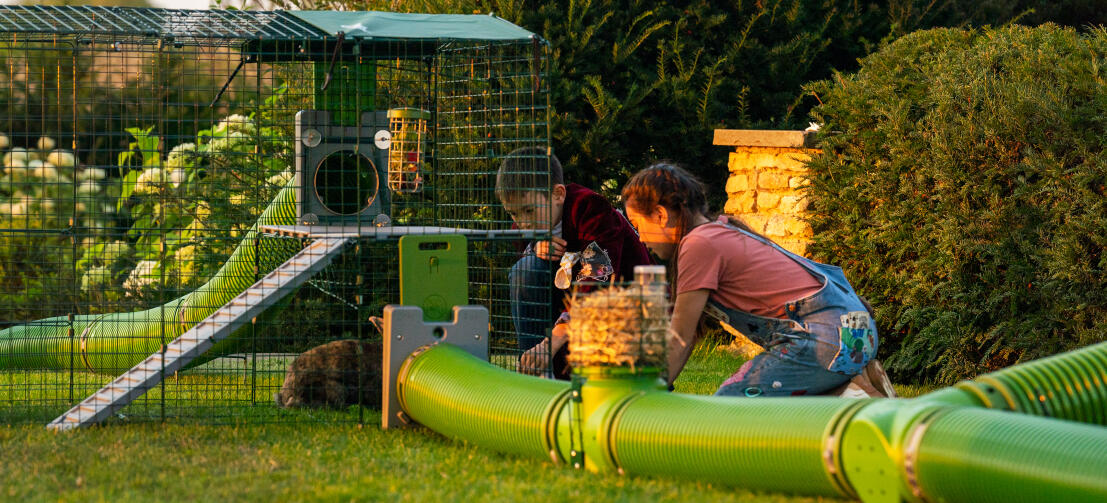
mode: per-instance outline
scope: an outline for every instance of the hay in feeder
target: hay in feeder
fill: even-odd
[[[665,355],[666,336],[670,323],[669,305],[664,291],[654,291],[636,285],[628,287],[611,287],[584,294],[575,294],[571,301],[569,327],[569,361],[574,367],[619,366],[634,369],[641,367],[653,367],[664,368],[666,360]]]

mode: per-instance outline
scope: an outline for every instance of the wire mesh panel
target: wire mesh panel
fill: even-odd
[[[328,32],[287,13],[72,7],[0,7],[0,125],[4,167],[0,179],[0,422],[49,421],[88,397],[107,401],[143,386],[150,388],[128,405],[110,411],[112,420],[185,420],[201,422],[363,420],[380,399],[380,331],[374,323],[385,305],[403,301],[397,239],[402,235],[519,229],[528,232],[484,233],[468,237],[467,302],[489,307],[494,362],[513,368],[521,351],[519,320],[551,324],[560,309],[548,288],[521,313],[512,299],[512,270],[531,240],[549,238],[549,219],[513,217],[504,210],[495,175],[506,159],[524,159],[534,171],[525,188],[548,200],[551,183],[543,155],[519,154],[523,146],[548,152],[546,46],[537,39],[380,38]],[[182,360],[200,326],[226,331],[211,348]],[[324,253],[311,252],[334,228],[354,232]],[[278,232],[296,227],[310,232]]]

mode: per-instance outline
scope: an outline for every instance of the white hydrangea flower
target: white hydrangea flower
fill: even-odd
[[[256,130],[254,123],[246,116],[238,114],[233,114],[220,121],[214,129],[212,134],[219,135],[228,132],[236,132],[249,134],[253,134]]]
[[[60,177],[57,169],[49,166],[40,165],[39,167],[34,168],[31,172],[32,175],[39,178],[47,180],[54,180]]]
[[[21,147],[13,147],[11,151],[4,155],[3,160],[6,167],[15,167],[18,162],[21,167],[25,167],[27,162],[31,160],[29,153],[27,150]]]
[[[58,179],[58,168],[40,165],[39,167],[36,167],[31,170],[31,176],[32,176],[44,179]]]
[[[130,246],[124,241],[115,241],[105,245],[101,253],[102,256],[106,259],[114,260],[127,254],[130,250]]]
[[[13,202],[13,203],[9,205],[3,205],[7,210],[7,214],[14,217],[23,216],[28,215],[28,207],[27,203],[22,201]]]
[[[286,170],[272,176],[268,179],[268,183],[272,185],[280,187],[284,187],[293,177],[293,172]]]
[[[105,266],[90,267],[81,278],[81,289],[84,291],[91,291],[98,290],[103,287],[109,285],[111,281],[111,271],[109,267]]]
[[[224,136],[216,137],[208,144],[209,152],[213,154],[236,152],[244,152],[248,150],[240,147],[246,146],[251,149],[250,145],[251,141],[250,137],[241,132],[233,131]]]
[[[100,185],[97,181],[91,180],[86,180],[78,186],[76,191],[78,195],[91,195],[98,194],[100,190]]]
[[[199,156],[196,151],[197,147],[195,143],[184,143],[178,145],[171,150],[167,157],[166,163],[167,167],[173,169],[193,167]]]
[[[78,173],[78,180],[100,180],[105,179],[107,175],[105,169],[95,168],[88,168]]]
[[[164,185],[167,180],[167,176],[164,170],[160,168],[155,167],[144,170],[137,179],[133,191],[134,194],[147,194],[156,193]]]
[[[158,262],[150,260],[144,260],[139,262],[124,281],[123,286],[129,293],[137,292],[155,283],[160,277]]]
[[[178,187],[187,180],[187,174],[185,170],[181,169],[173,169],[169,174],[168,178],[170,183],[172,184],[174,188]]]
[[[64,168],[69,167],[73,167],[76,163],[76,159],[74,153],[59,149],[60,150],[55,150],[48,155],[45,160],[50,163]]]

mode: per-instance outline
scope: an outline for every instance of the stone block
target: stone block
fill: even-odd
[[[781,197],[780,202],[778,207],[778,211],[783,214],[795,214],[802,213],[808,206],[809,202],[806,197],[797,195],[787,196]]]
[[[770,169],[779,168],[781,164],[784,160],[782,156],[774,152],[762,152],[760,153],[750,153],[748,156],[748,164],[755,169]]]
[[[724,212],[728,214],[741,214],[753,212],[755,207],[756,197],[756,192],[750,191],[745,191],[734,193],[729,195],[727,202],[724,208]]]
[[[798,189],[804,187],[808,181],[806,177],[802,176],[791,176],[788,181],[788,187],[792,189]]]
[[[757,177],[758,183],[758,187],[762,189],[782,189],[788,187],[789,176],[778,172],[767,171],[759,172]]]
[[[806,252],[807,247],[810,243],[810,241],[805,239],[782,239],[776,241],[781,247],[798,255],[807,257]]]
[[[763,212],[776,208],[781,199],[781,195],[776,193],[762,191],[757,194],[757,207],[758,211]]]
[[[748,190],[752,187],[749,186],[749,177],[745,174],[732,174],[728,179],[726,185],[726,193],[731,194]]]
[[[756,214],[747,214],[745,215],[739,215],[740,219],[746,223],[750,228],[759,233],[766,234],[766,226],[770,218],[768,215]]]
[[[771,215],[767,221],[763,233],[767,236],[775,239],[776,238],[787,236],[788,234],[786,227],[785,217],[778,215]]]
[[[807,172],[806,162],[810,160],[810,155],[800,151],[792,151],[790,152],[783,152],[777,156],[776,166],[780,169],[797,173]]]
[[[785,220],[785,229],[788,234],[794,236],[808,236],[812,234],[812,231],[809,225],[802,219],[794,217],[783,217]]]

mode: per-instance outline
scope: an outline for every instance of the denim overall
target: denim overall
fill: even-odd
[[[865,307],[846,279],[841,268],[816,262],[792,253],[766,239],[727,224],[731,228],[763,243],[786,255],[823,283],[823,287],[812,295],[785,304],[786,319],[763,317],[724,306],[712,300],[708,304],[722,313],[722,321],[766,349],[745,364],[717,390],[716,395],[733,396],[788,396],[821,394],[844,384],[860,372],[875,355],[878,345],[875,323],[864,314],[868,327],[843,327],[843,315],[867,312]]]

